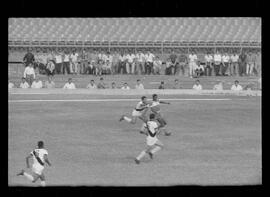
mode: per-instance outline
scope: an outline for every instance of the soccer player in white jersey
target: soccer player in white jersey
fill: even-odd
[[[144,122],[148,121],[147,120],[146,113],[148,109],[149,105],[147,101],[147,100],[146,96],[142,96],[141,99],[141,101],[137,104],[135,108],[132,112],[132,118],[126,117],[128,116],[122,115],[122,116],[119,121],[125,120],[126,121],[132,124],[135,124],[137,120],[137,118],[141,119]],[[141,129],[142,132],[144,129],[144,123]]]
[[[167,122],[161,113],[160,106],[160,104],[171,104],[168,102],[160,101],[158,98],[157,94],[153,94],[152,97],[153,100],[152,101],[150,105],[151,112],[155,114],[156,119],[160,125],[159,124],[159,128],[163,128],[164,130],[164,134],[167,136],[171,135],[171,132],[166,131],[164,128],[167,124]]]
[[[44,147],[44,143],[43,141],[39,141],[36,148],[26,157],[26,161],[27,167],[28,169],[30,167],[29,163],[29,160],[32,156],[33,160],[32,169],[33,174],[32,175],[28,173],[27,173],[23,170],[19,173],[16,175],[18,176],[22,175],[26,177],[26,178],[34,183],[39,179],[41,180],[41,186],[46,186],[45,180],[45,176],[43,172],[43,171],[45,167],[45,163],[47,163],[50,167],[51,165],[51,164],[48,159],[48,152]]]
[[[157,136],[159,132],[159,128],[158,124],[155,120],[155,114],[150,114],[149,118],[150,120],[146,122],[146,125],[147,133],[144,133],[147,135],[146,142],[147,146],[146,149],[141,152],[135,159],[136,164],[139,164],[141,159],[148,153],[151,159],[153,159],[153,154],[162,149],[163,148],[163,144],[157,137]]]

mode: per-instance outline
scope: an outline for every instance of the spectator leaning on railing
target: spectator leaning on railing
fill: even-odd
[[[36,89],[41,89],[43,87],[41,79],[40,81],[38,77],[36,77],[31,86],[31,88]]]
[[[52,79],[52,76],[48,76],[48,81],[45,82],[45,88],[52,89],[50,88],[55,88],[55,84]]]
[[[76,89],[76,87],[74,83],[72,82],[72,78],[69,78],[67,83],[64,85],[63,89]]]
[[[193,84],[193,88],[191,89],[196,90],[202,90],[202,85],[201,85],[199,80],[196,80],[194,86]]]
[[[243,90],[242,86],[240,84],[239,86],[239,81],[237,80],[236,79],[233,86],[232,84],[231,90],[235,91],[239,91]]]
[[[30,87],[25,78],[23,76],[22,78],[22,82],[21,82],[19,87],[21,88],[26,89]]]
[[[35,71],[33,67],[33,64],[31,63],[30,62],[26,68],[25,68],[23,76],[31,87],[32,83],[36,76]]]
[[[137,82],[135,86],[135,89],[144,89],[144,87],[140,80],[141,79],[137,79]]]
[[[242,51],[242,52],[239,57],[239,75],[241,76],[246,75],[246,69],[247,55],[246,56],[245,52]]]

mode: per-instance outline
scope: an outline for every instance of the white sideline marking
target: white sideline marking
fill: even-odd
[[[139,101],[139,99],[68,99],[64,100],[8,100],[8,102],[14,103],[19,102],[17,103],[30,102],[106,102],[110,101],[111,102],[128,101]],[[220,101],[233,100],[231,99],[226,98],[220,99],[175,99],[171,98],[173,99],[163,99],[161,100],[176,101]]]

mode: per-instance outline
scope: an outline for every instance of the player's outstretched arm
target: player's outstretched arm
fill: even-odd
[[[27,156],[26,159],[26,164],[27,168],[30,168],[29,161],[29,159],[33,156],[31,154]]]
[[[50,166],[51,166],[51,164],[48,159],[47,155],[45,153],[44,157],[44,161]]]
[[[161,101],[159,102],[162,104],[171,104],[169,102]]]

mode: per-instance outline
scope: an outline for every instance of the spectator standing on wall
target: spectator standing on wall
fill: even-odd
[[[256,53],[255,64],[255,68],[257,72],[257,76],[259,76],[260,78],[261,74],[261,53],[259,52]]]
[[[71,61],[70,68],[70,72],[73,74],[78,74],[78,54],[74,49],[72,53],[70,56]]]
[[[177,70],[176,71],[176,75],[188,76],[188,60],[185,54],[181,54],[178,58],[179,66]]]
[[[126,73],[125,68],[126,68],[125,63],[125,56],[123,52],[122,52],[120,56],[119,57],[119,66],[118,73],[121,74],[125,74]]]
[[[211,76],[212,71],[213,67],[213,56],[209,53],[211,52],[207,52],[207,54],[205,56],[205,60],[206,64],[205,69],[205,75],[207,76]]]
[[[170,74],[174,74],[175,75],[177,70],[179,70],[178,64],[177,61],[177,56],[174,51],[175,50],[173,50],[171,55],[169,57],[171,61],[171,65],[172,64],[170,68]]]
[[[56,73],[57,74],[61,74],[62,68],[62,64],[63,60],[62,59],[62,55],[60,51],[58,50],[56,53],[55,57],[56,61],[55,69]]]
[[[196,54],[192,51],[190,55],[189,56],[189,77],[192,78],[194,73],[194,68],[196,67],[196,63],[198,59]]]
[[[215,55],[214,53],[214,68],[215,76],[220,76],[220,74],[219,74],[221,66],[222,58],[221,54],[220,54],[218,50]]]
[[[224,76],[228,75],[226,73],[228,69],[229,65],[230,58],[228,54],[229,53],[225,53],[222,57],[222,61],[221,70],[222,75]]]
[[[65,51],[63,55],[63,74],[70,74],[70,55],[68,50],[65,50]]]
[[[83,49],[80,55],[81,63],[80,75],[81,74],[86,74],[86,72],[88,65],[88,53],[84,50],[86,49]]]
[[[150,75],[152,73],[153,75],[153,63],[155,55],[149,51],[148,52],[146,58],[146,71],[147,75]]]
[[[26,68],[29,64],[33,64],[35,60],[34,56],[32,52],[32,50],[33,49],[29,48],[28,47],[27,52],[24,57],[23,60],[23,61],[25,65]]]
[[[243,50],[239,57],[239,75],[242,76],[246,74],[246,68],[247,56]]]
[[[235,53],[229,58],[231,59],[231,63],[230,72],[231,76],[237,76],[235,75],[239,76],[239,64],[238,66],[239,56]]]

